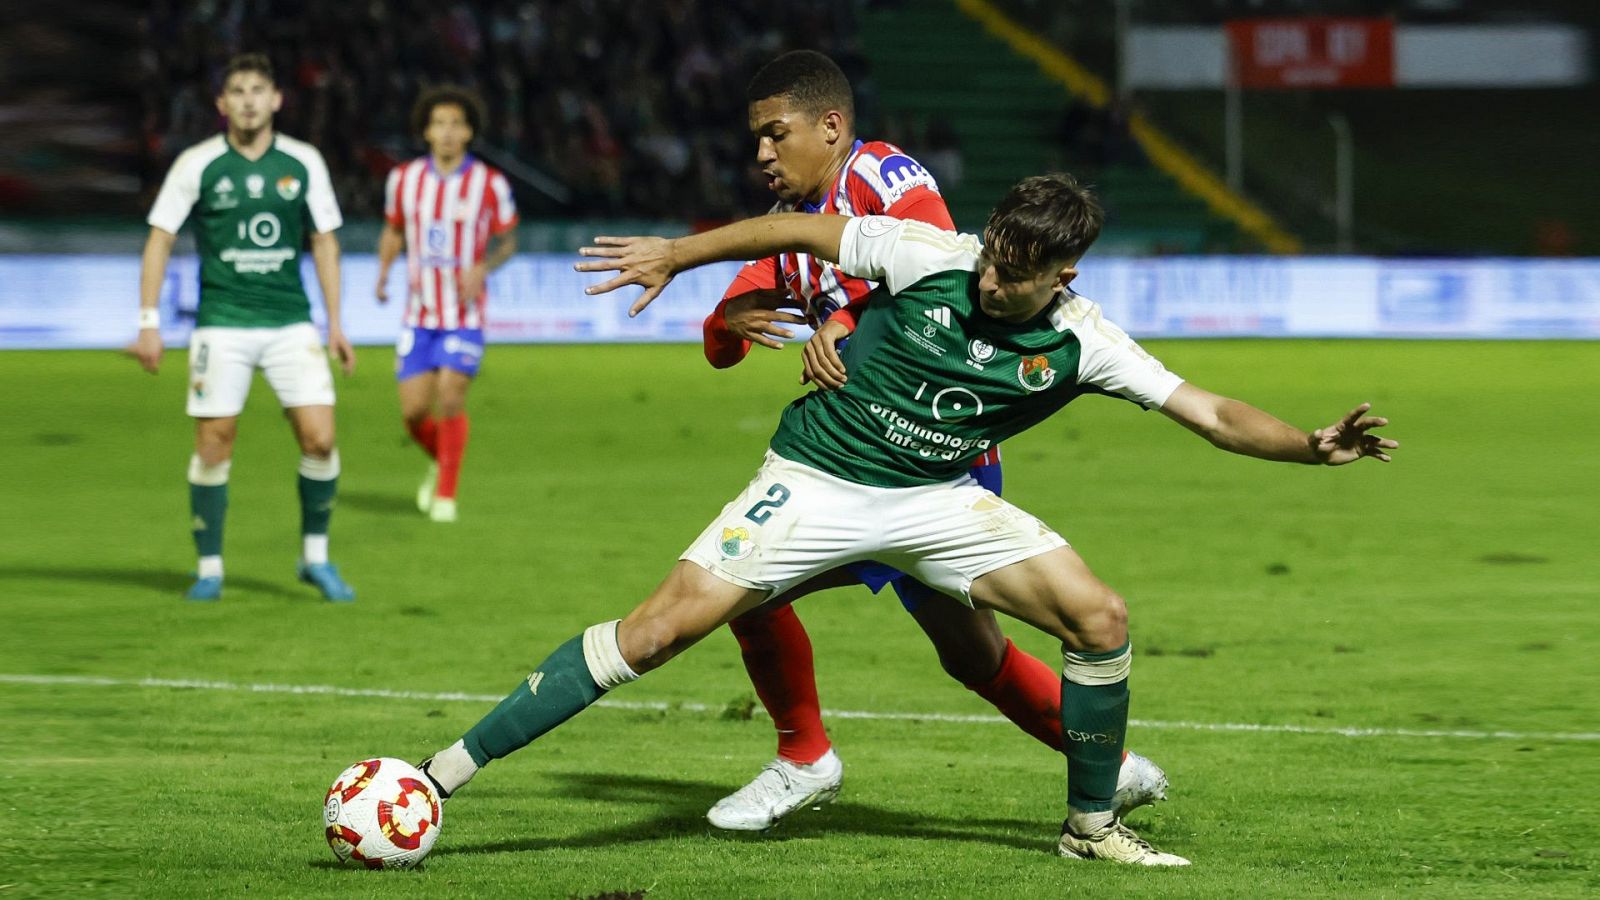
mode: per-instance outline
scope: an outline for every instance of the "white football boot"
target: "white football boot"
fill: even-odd
[[[814,764],[802,766],[780,758],[770,763],[747,785],[719,801],[708,811],[707,818],[714,827],[727,830],[759,831],[771,828],[791,812],[807,806],[816,807],[834,800],[838,795],[842,781],[842,762],[831,749]]]
[[[1113,800],[1116,817],[1121,820],[1137,808],[1165,800],[1169,781],[1163,770],[1151,760],[1129,750],[1120,768],[1117,788]]]
[[[439,523],[453,523],[457,521],[458,514],[456,500],[452,498],[435,497],[429,509],[429,517],[432,522]]]
[[[1058,847],[1059,855],[1068,859],[1104,860],[1128,864],[1158,867],[1189,866],[1191,861],[1182,857],[1157,850],[1122,823],[1114,820],[1111,824],[1092,835],[1085,837],[1077,835],[1064,826]]]
[[[438,466],[436,462],[429,464],[427,472],[416,493],[416,503],[418,510],[424,514],[430,513],[433,502],[438,473]]]

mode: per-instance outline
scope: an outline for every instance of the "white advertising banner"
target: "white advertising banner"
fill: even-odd
[[[1293,337],[1524,338],[1600,339],[1600,259],[1566,260],[1498,259],[1381,259],[1354,257],[1224,257],[1120,258],[1091,256],[1074,287],[1106,308],[1106,315],[1138,337]],[[737,264],[712,266],[682,275],[639,318],[626,313],[638,290],[590,298],[582,289],[604,279],[572,271],[573,255],[529,255],[516,257],[490,279],[488,340],[500,343],[699,342],[702,321],[733,278]],[[139,259],[131,256],[0,256],[0,348],[123,348],[135,337]],[[358,344],[387,344],[396,340],[405,292],[403,265],[391,271],[390,305],[379,305],[374,297],[375,256],[351,254],[343,263],[345,332]],[[164,337],[170,346],[186,343],[197,299],[197,260],[184,257],[172,262],[161,298]],[[308,261],[305,273],[319,323],[323,312]]]

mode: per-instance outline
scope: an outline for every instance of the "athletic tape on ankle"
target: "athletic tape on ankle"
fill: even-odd
[[[584,658],[592,678],[598,687],[608,691],[618,686],[637,680],[640,676],[634,672],[624,659],[617,636],[620,619],[594,625],[584,631],[583,640]]]
[[[228,482],[231,465],[231,460],[226,460],[218,464],[212,465],[205,464],[198,455],[192,455],[189,466],[187,476],[189,483],[199,486],[220,486]]]
[[[1116,650],[1105,653],[1078,653],[1067,651],[1063,653],[1063,676],[1071,683],[1094,686],[1113,684],[1128,678],[1131,668],[1131,642]]]
[[[330,481],[338,477],[340,473],[340,461],[338,451],[334,449],[326,459],[319,459],[306,455],[302,455],[299,466],[299,474],[308,479],[319,481]]]

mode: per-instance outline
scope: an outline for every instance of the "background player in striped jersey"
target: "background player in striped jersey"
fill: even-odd
[[[1001,631],[992,612],[969,608],[886,565],[859,563],[795,589],[789,597],[730,622],[751,680],[778,733],[777,756],[749,784],[718,802],[707,814],[716,827],[738,830],[765,830],[791,811],[836,797],[843,770],[822,723],[809,636],[788,601],[826,587],[863,583],[876,593],[891,583],[902,603],[932,640],[945,672],[991,703],[1026,732],[1058,751],[1062,750],[1059,675],[1052,667],[1014,646]],[[772,211],[887,216],[922,221],[948,231],[955,227],[934,179],[917,161],[893,144],[856,139],[850,82],[825,54],[797,50],[774,59],[755,75],[747,91],[750,129],[758,141],[757,161],[779,201]],[[803,254],[787,253],[746,264],[704,325],[706,357],[718,369],[743,360],[753,342],[781,350],[779,339],[794,336],[784,325],[807,323],[851,330],[875,283],[845,275],[834,266]],[[1166,778],[1158,767],[1136,754],[1128,755],[1117,799],[1122,813],[1165,796]],[[971,473],[985,488],[1001,492],[999,448],[980,457]],[[819,351],[841,370],[830,341],[807,348],[808,369]]]
[[[465,398],[481,363],[488,274],[503,265],[515,251],[515,229],[518,217],[509,184],[499,171],[472,156],[467,149],[484,122],[483,104],[474,92],[455,86],[440,86],[422,93],[413,110],[413,126],[428,147],[430,153],[392,169],[385,190],[385,226],[380,238],[377,300],[387,302],[388,271],[402,248],[407,251],[408,304],[396,351],[401,410],[408,432],[433,460],[417,495],[418,508],[437,522],[456,521],[459,469],[470,433]]]
[[[336,448],[332,374],[312,319],[299,265],[307,236],[327,311],[328,343],[348,376],[354,369],[355,355],[340,326],[339,248],[334,231],[343,223],[324,160],[315,147],[273,132],[272,117],[282,103],[268,58],[260,53],[235,56],[225,70],[216,108],[226,119],[226,131],[184,151],[173,164],[147,219],[151,230],[142,259],[140,329],[134,353],[149,372],[157,372],[163,349],[159,329],[158,298],[176,235],[192,214],[201,263],[198,315],[191,342],[187,413],[196,419],[196,442],[188,473],[194,537],[199,557],[197,579],[186,595],[192,600],[218,600],[223,586],[222,544],[233,443],[255,369],[260,368],[281,402],[301,449],[298,488],[301,503],[302,553],[297,573],[331,601],[352,601],[355,594],[328,559],[328,529],[341,466]]]

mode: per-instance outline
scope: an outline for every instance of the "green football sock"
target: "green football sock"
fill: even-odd
[[[489,760],[501,758],[525,746],[589,706],[605,692],[594,681],[584,655],[584,637],[580,634],[562,645],[537,667],[524,684],[520,684],[486,716],[469,730],[463,738],[467,750],[476,766],[484,766]]]
[[[298,486],[301,508],[301,531],[303,535],[327,535],[336,498],[340,466],[338,454],[336,450],[326,460],[303,455],[299,469]]]
[[[198,557],[219,557],[222,553],[225,517],[228,504],[228,486],[226,482],[218,485],[203,485],[190,483],[190,494],[193,535]]]
[[[1111,811],[1121,766],[1129,708],[1128,670],[1131,664],[1131,647],[1126,643],[1118,649],[1102,653],[1066,652],[1062,683],[1061,714],[1065,749],[1068,760],[1068,798],[1071,809],[1089,812]]]

